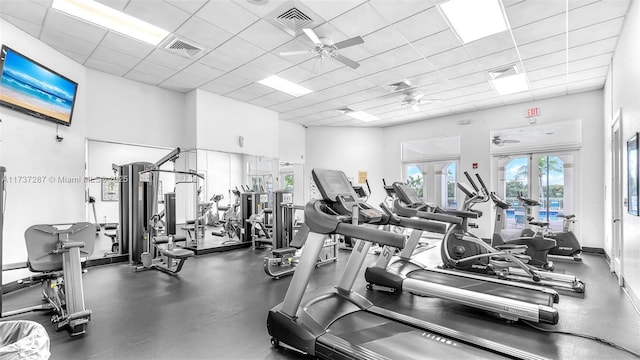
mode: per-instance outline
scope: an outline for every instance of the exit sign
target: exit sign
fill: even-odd
[[[539,116],[540,114],[540,108],[536,107],[534,108],[530,108],[526,110],[526,116],[527,118]]]

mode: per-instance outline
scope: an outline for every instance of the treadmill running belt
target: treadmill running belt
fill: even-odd
[[[412,279],[449,286],[476,292],[483,293],[525,302],[549,306],[553,306],[553,297],[546,293],[519,287],[506,285],[464,277],[463,276],[451,275],[422,269],[413,271],[407,274],[407,277]]]
[[[505,359],[501,355],[442,336],[364,311],[357,311],[335,321],[329,328],[327,332],[354,345],[367,349],[390,359],[476,359],[480,358]],[[327,343],[331,337],[323,335],[316,340],[326,348],[336,348]]]

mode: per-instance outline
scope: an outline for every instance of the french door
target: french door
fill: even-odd
[[[447,160],[443,161],[438,161],[414,163],[405,164],[404,169],[404,181],[415,189],[419,197],[426,202],[436,204],[447,209],[456,209],[457,205],[457,193],[456,189],[457,173],[458,164],[457,160]]]

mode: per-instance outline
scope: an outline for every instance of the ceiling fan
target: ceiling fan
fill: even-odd
[[[430,103],[434,101],[442,101],[439,99],[432,98],[426,99],[424,98],[425,94],[417,92],[413,93],[410,93],[405,96],[401,103],[403,106],[407,106],[412,108],[414,112],[420,111],[419,104],[426,104]]]
[[[492,140],[492,143],[497,146],[503,146],[504,144],[511,143],[517,143],[521,142],[519,140],[511,139],[502,139],[500,135],[496,135],[498,136],[494,136]]]
[[[286,56],[308,54],[316,54],[316,62],[320,59],[322,65],[323,58],[331,58],[348,66],[354,69],[358,68],[361,64],[349,58],[339,54],[337,50],[364,43],[364,40],[359,36],[335,43],[328,37],[318,37],[312,29],[305,28],[303,31],[314,44],[314,48],[309,50],[282,52],[279,54],[282,56]]]

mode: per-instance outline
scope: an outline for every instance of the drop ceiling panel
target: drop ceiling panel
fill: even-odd
[[[9,16],[18,19],[30,24],[37,25],[41,25],[44,19],[48,9],[48,6],[26,1],[0,1],[0,13],[4,16],[2,17]]]
[[[411,78],[425,74],[434,71],[435,69],[429,61],[425,60],[418,60],[413,62],[398,66],[392,69],[398,74],[398,79],[407,78]]]
[[[557,65],[551,66],[528,72],[527,73],[528,80],[533,82],[539,80],[556,77],[557,76],[561,76],[566,74],[566,64],[561,64]]]
[[[483,72],[475,73],[456,78],[457,79],[451,79],[451,83],[457,87],[463,87],[473,85],[487,81],[488,81],[488,74]]]
[[[177,72],[176,70],[171,68],[154,63],[148,60],[142,60],[137,66],[132,69],[133,72],[137,71],[138,72],[142,72],[147,74],[154,75],[158,78],[158,83],[165,80],[170,77]]]
[[[81,55],[88,56],[96,48],[96,44],[88,41],[84,40],[62,33],[46,28],[44,28],[41,33],[40,40],[55,48],[67,50]]]
[[[166,79],[154,74],[149,74],[139,71],[135,70],[131,70],[126,73],[124,77],[132,80],[152,85],[156,85]]]
[[[324,20],[329,21],[342,14],[362,4],[366,0],[331,0],[325,1],[305,0],[302,2],[314,12],[323,18]]]
[[[3,19],[19,28],[34,37],[38,38],[40,34],[42,27],[40,22],[35,24],[6,14],[2,14]],[[2,12],[0,9],[0,15]]]
[[[569,32],[569,43],[571,46],[575,46],[595,41],[597,40],[609,38],[618,35],[623,26],[624,18],[618,18],[585,27]]]
[[[242,77],[236,75],[232,73],[228,73],[213,80],[212,82],[217,83],[224,85],[229,86],[235,89],[241,88],[253,82]]]
[[[422,58],[418,52],[414,48],[409,45],[404,45],[383,53],[376,55],[376,57],[384,63],[387,68],[391,68],[418,60]]]
[[[128,69],[132,68],[139,63],[142,59],[142,57],[137,57],[101,46],[100,46],[91,54],[90,59],[99,60],[105,62]]]
[[[267,15],[273,11],[286,5],[286,9],[282,7],[283,11],[289,9],[292,2],[288,0],[281,0],[257,1],[253,3],[249,1],[245,0],[233,0],[233,2],[239,5],[253,13],[259,17],[263,17]]]
[[[260,19],[257,16],[234,2],[222,1],[213,1],[204,4],[195,15],[200,18],[230,33],[237,33],[243,30]]]
[[[545,55],[534,57],[523,61],[526,71],[528,72],[556,65],[566,63],[566,50],[557,52]]]
[[[543,2],[534,0],[532,1],[523,1],[506,8],[506,13],[510,24],[513,29],[529,24],[560,14],[564,14],[565,10],[565,1],[545,1]]]
[[[158,85],[160,87],[165,89],[174,91],[182,93],[186,93],[190,91],[190,86],[173,80],[168,80]]]
[[[281,57],[270,53],[265,53],[265,54],[251,61],[249,64],[258,68],[264,70],[269,73],[274,74],[281,71],[286,69],[292,66],[292,64],[288,62]]]
[[[231,57],[236,59],[240,64],[250,61],[262,55],[265,51],[258,46],[254,45],[247,41],[238,37],[233,37],[225,43],[218,47],[216,50]]]
[[[257,98],[256,98],[249,100],[249,104],[250,103],[254,105],[262,107],[267,108],[271,105],[275,105],[273,101],[263,97],[259,97]]]
[[[574,82],[568,84],[568,92],[573,93],[598,89],[601,89],[605,83],[606,77],[598,77],[600,78],[595,78]]]
[[[151,53],[146,59],[147,60],[156,64],[160,65],[176,70],[180,70],[184,68],[188,65],[193,62],[193,60],[185,58],[179,55],[174,54],[164,49],[158,48]]]
[[[613,53],[609,53],[581,59],[573,61],[569,63],[569,71],[572,72],[580,71],[594,68],[603,67],[608,67]]]
[[[335,85],[337,85],[321,76],[319,76],[304,81],[300,83],[300,85],[314,91],[318,91],[335,86]]]
[[[444,77],[448,79],[453,79],[467,75],[475,73],[482,71],[481,70],[476,61],[469,61],[464,63],[451,66],[439,70]]]
[[[312,53],[307,54],[286,56],[281,56],[280,53],[285,52],[298,51],[302,51],[311,50],[312,46],[308,46],[301,41],[297,38],[283,44],[275,49],[271,51],[272,54],[279,57],[283,60],[293,65],[299,64],[314,55],[310,54]]]
[[[168,31],[173,32],[191,16],[191,14],[177,7],[165,2],[161,1],[135,0],[130,0],[124,10],[124,12],[156,26],[160,27]]]
[[[140,41],[109,31],[100,43],[100,46],[133,56],[141,58],[145,57],[153,51],[154,47]]]
[[[617,38],[611,38],[599,41],[598,41],[583,45],[574,47],[570,47],[569,52],[569,60],[572,61],[577,59],[596,55],[600,54],[611,53],[615,50],[615,47],[617,43]]]
[[[482,82],[477,84],[464,87],[458,88],[459,93],[465,96],[474,94],[485,93],[489,91],[493,91],[493,88],[489,83],[488,81],[486,82]]]
[[[368,3],[389,23],[395,23],[401,20],[423,11],[429,8],[433,8],[433,4],[427,1],[401,0],[396,0],[392,1],[386,0],[372,0]]]
[[[240,65],[237,60],[231,57],[216,50],[213,50],[206,55],[200,58],[199,62],[205,65],[219,69],[223,71],[229,71],[236,68]]]
[[[573,82],[585,80],[594,78],[605,77],[608,70],[608,66],[603,66],[594,68],[581,71],[571,72],[569,75],[569,83]]]
[[[213,93],[221,95],[223,95],[232,91],[237,88],[235,87],[237,86],[224,84],[220,82],[216,80],[210,82],[206,84],[201,86],[200,89]]]
[[[558,76],[552,77],[544,78],[540,80],[532,81],[530,79],[530,85],[532,90],[535,96],[535,90],[537,90],[551,87],[564,86],[566,90],[567,76]]]
[[[364,36],[384,27],[388,25],[384,18],[383,18],[367,3],[363,3],[339,16],[331,20],[330,23],[343,33],[349,37]]]
[[[566,27],[564,14],[553,16],[528,25],[513,29],[513,33],[517,44],[527,44],[531,42],[537,41],[564,33]]]
[[[298,66],[294,66],[287,69],[277,73],[278,76],[292,82],[298,83],[316,76],[319,74],[312,74],[310,71]]]
[[[397,30],[392,27],[386,27],[368,35],[364,36],[365,43],[357,46],[362,47],[371,54],[379,54],[396,48],[405,44],[406,42],[401,34]]]
[[[569,30],[579,29],[597,22],[618,18],[623,18],[627,11],[630,2],[626,0],[619,0],[613,1],[607,0],[593,3],[570,11],[569,14]]]
[[[510,33],[508,31],[504,31],[485,38],[474,41],[464,45],[469,54],[474,58],[478,58],[486,56],[506,50],[514,48],[514,43]]]
[[[518,93],[501,96],[502,101],[505,105],[510,104],[517,103],[525,101],[531,101],[533,100],[533,96],[530,91],[526,91],[524,92]]]
[[[232,37],[232,34],[225,31],[213,25],[208,22],[197,17],[192,17],[181,26],[175,32],[177,36],[196,42],[196,43],[209,49],[213,49],[219,46]]]
[[[274,49],[293,39],[292,36],[277,28],[264,20],[259,20],[254,23],[243,31],[238,34],[237,36],[267,51]]]
[[[412,43],[419,53],[425,58],[460,46],[461,45],[457,38],[451,30],[447,29],[437,33],[423,38]]]
[[[212,79],[202,76],[193,74],[185,71],[182,71],[177,73],[170,78],[164,82],[159,85],[162,86],[166,84],[178,85],[182,87],[192,88],[190,89],[196,88],[209,82]]]
[[[447,67],[470,61],[472,59],[469,55],[466,47],[461,46],[447,51],[445,51],[432,56],[428,57],[429,62],[438,69],[447,68]]]
[[[229,72],[228,74],[233,74],[248,80],[252,82],[256,82],[266,78],[274,74],[267,71],[247,63],[234,70]]]
[[[437,8],[434,6],[424,11],[416,14],[403,20],[397,22],[393,26],[405,36],[407,40],[414,41],[443,31],[449,29],[449,27]],[[397,6],[395,1],[385,1],[390,5]],[[429,4],[428,2],[424,2],[418,1],[417,3]]]
[[[162,0],[172,5],[188,12],[192,14],[202,7],[209,0]],[[129,0],[115,0],[117,1],[126,3]]]
[[[502,68],[514,64],[518,64],[520,59],[517,52],[515,48],[505,50],[497,53],[476,59],[476,65],[483,70],[488,71],[493,69]]]
[[[51,30],[90,42],[95,43],[99,42],[104,37],[107,32],[107,30],[69,16],[54,10],[50,10],[44,22],[44,29]]]
[[[527,44],[518,46],[518,49],[523,59],[528,59],[546,54],[564,50],[566,45],[566,34],[560,34],[552,37],[537,41],[531,42]]]
[[[224,72],[220,70],[210,67],[200,63],[194,63],[184,68],[183,72],[206,79],[206,83],[207,82],[216,78],[224,74]]]
[[[312,76],[316,76],[328,72],[335,70],[344,66],[343,64],[331,58],[323,58],[313,57],[308,60],[296,66],[308,72]]]
[[[325,72],[322,76],[329,81],[333,82],[335,84],[339,84],[343,83],[348,82],[362,76],[354,70],[349,67],[343,67],[336,70],[329,72]]]
[[[98,59],[90,58],[83,64],[87,67],[92,69],[97,70],[114,75],[119,76],[123,76],[129,69],[125,67],[113,64],[107,61],[103,61]]]

